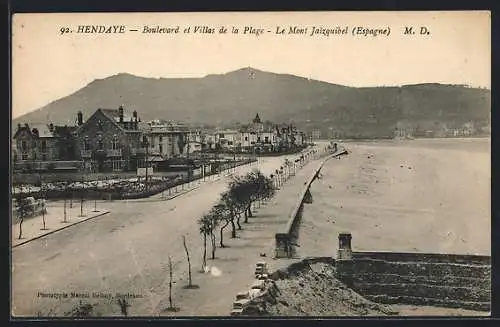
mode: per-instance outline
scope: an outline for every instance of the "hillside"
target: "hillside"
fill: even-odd
[[[277,122],[293,121],[301,127],[342,129],[347,134],[358,133],[377,136],[391,134],[395,124],[401,121],[415,122],[422,121],[444,122],[450,124],[462,124],[468,121],[489,121],[490,103],[490,91],[461,86],[434,84],[411,85],[400,87],[383,87],[353,88],[290,75],[269,73],[250,68],[245,68],[221,75],[211,75],[201,78],[145,78],[127,74],[120,74],[94,81],[73,94],[53,102],[35,111],[14,120],[13,124],[28,122],[45,122],[48,116],[54,123],[73,122],[79,109],[87,117],[100,107],[115,108],[123,104],[127,110],[137,110],[143,120],[158,118],[177,120],[194,123],[224,124],[238,122],[249,122],[258,111],[262,119]]]

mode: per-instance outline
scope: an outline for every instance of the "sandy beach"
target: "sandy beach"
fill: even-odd
[[[490,139],[420,139],[404,141],[345,142],[351,153],[339,160],[330,160],[322,170],[322,178],[314,183],[311,190],[315,202],[306,205],[300,230],[298,254],[302,256],[323,256],[336,255],[338,232],[351,231],[353,238],[353,251],[391,251],[472,254],[490,255]]]

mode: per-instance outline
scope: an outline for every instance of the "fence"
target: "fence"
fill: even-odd
[[[204,178],[202,174],[189,177],[188,173],[185,171],[168,176],[158,176],[158,174],[149,177],[147,183],[147,189],[145,178],[141,178],[136,181],[131,181],[132,178],[137,178],[137,175],[133,174],[110,175],[105,179],[101,178],[98,182],[105,182],[105,185],[98,186],[89,181],[82,182],[83,176],[62,182],[55,183],[53,188],[44,189],[37,187],[12,194],[13,198],[17,198],[21,196],[31,196],[36,198],[55,199],[67,199],[74,198],[116,200],[145,198],[157,194],[174,187],[197,180]],[[248,159],[235,163],[222,163],[218,171],[212,171],[204,176],[215,175],[220,171],[247,164],[256,161]]]

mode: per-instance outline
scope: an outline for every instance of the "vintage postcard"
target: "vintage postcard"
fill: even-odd
[[[489,316],[491,311],[490,212],[490,135],[491,13],[486,11],[378,12],[342,12],[94,13],[15,14],[12,19],[11,226],[11,313],[14,318],[172,317],[379,316]]]

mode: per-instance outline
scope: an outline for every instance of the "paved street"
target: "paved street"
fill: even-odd
[[[111,213],[85,222],[15,248],[12,254],[13,269],[12,298],[13,311],[14,315],[36,315],[39,310],[44,316],[53,312],[60,315],[69,310],[78,299],[65,300],[37,297],[37,292],[55,293],[60,292],[74,292],[131,293],[143,298],[131,300],[130,315],[156,315],[165,307],[168,296],[168,275],[166,269],[169,255],[173,257],[175,285],[174,298],[182,308],[180,315],[191,314],[224,315],[228,312],[234,293],[232,288],[244,287],[247,282],[236,277],[243,272],[245,276],[258,257],[249,257],[247,263],[237,261],[246,256],[249,248],[253,255],[262,252],[261,248],[271,256],[270,249],[275,230],[280,225],[271,215],[261,224],[244,225],[255,228],[252,241],[230,240],[228,233],[225,237],[226,242],[233,247],[226,249],[218,249],[215,265],[222,271],[231,272],[223,274],[223,288],[207,282],[212,276],[200,275],[202,242],[196,221],[216,203],[221,192],[226,188],[229,177],[221,178],[204,182],[191,191],[170,200],[162,200],[160,194],[152,198],[129,201],[102,202],[98,205]],[[310,163],[298,175],[284,186],[274,201],[282,201],[279,210],[286,220],[292,205],[282,199],[292,200],[294,194],[298,194],[309,170],[313,170],[316,164]],[[186,236],[192,259],[194,280],[202,287],[197,290],[185,290],[180,287],[186,283],[187,268],[181,235]],[[281,165],[285,157],[268,157],[259,159],[259,164],[237,168],[236,173],[243,173],[257,167],[265,174],[269,174]],[[119,315],[120,310],[114,301],[90,298],[89,303],[99,303],[99,311],[105,315]],[[250,237],[246,230],[240,237]],[[228,283],[233,286],[227,290]],[[291,193],[285,193],[287,187]]]

